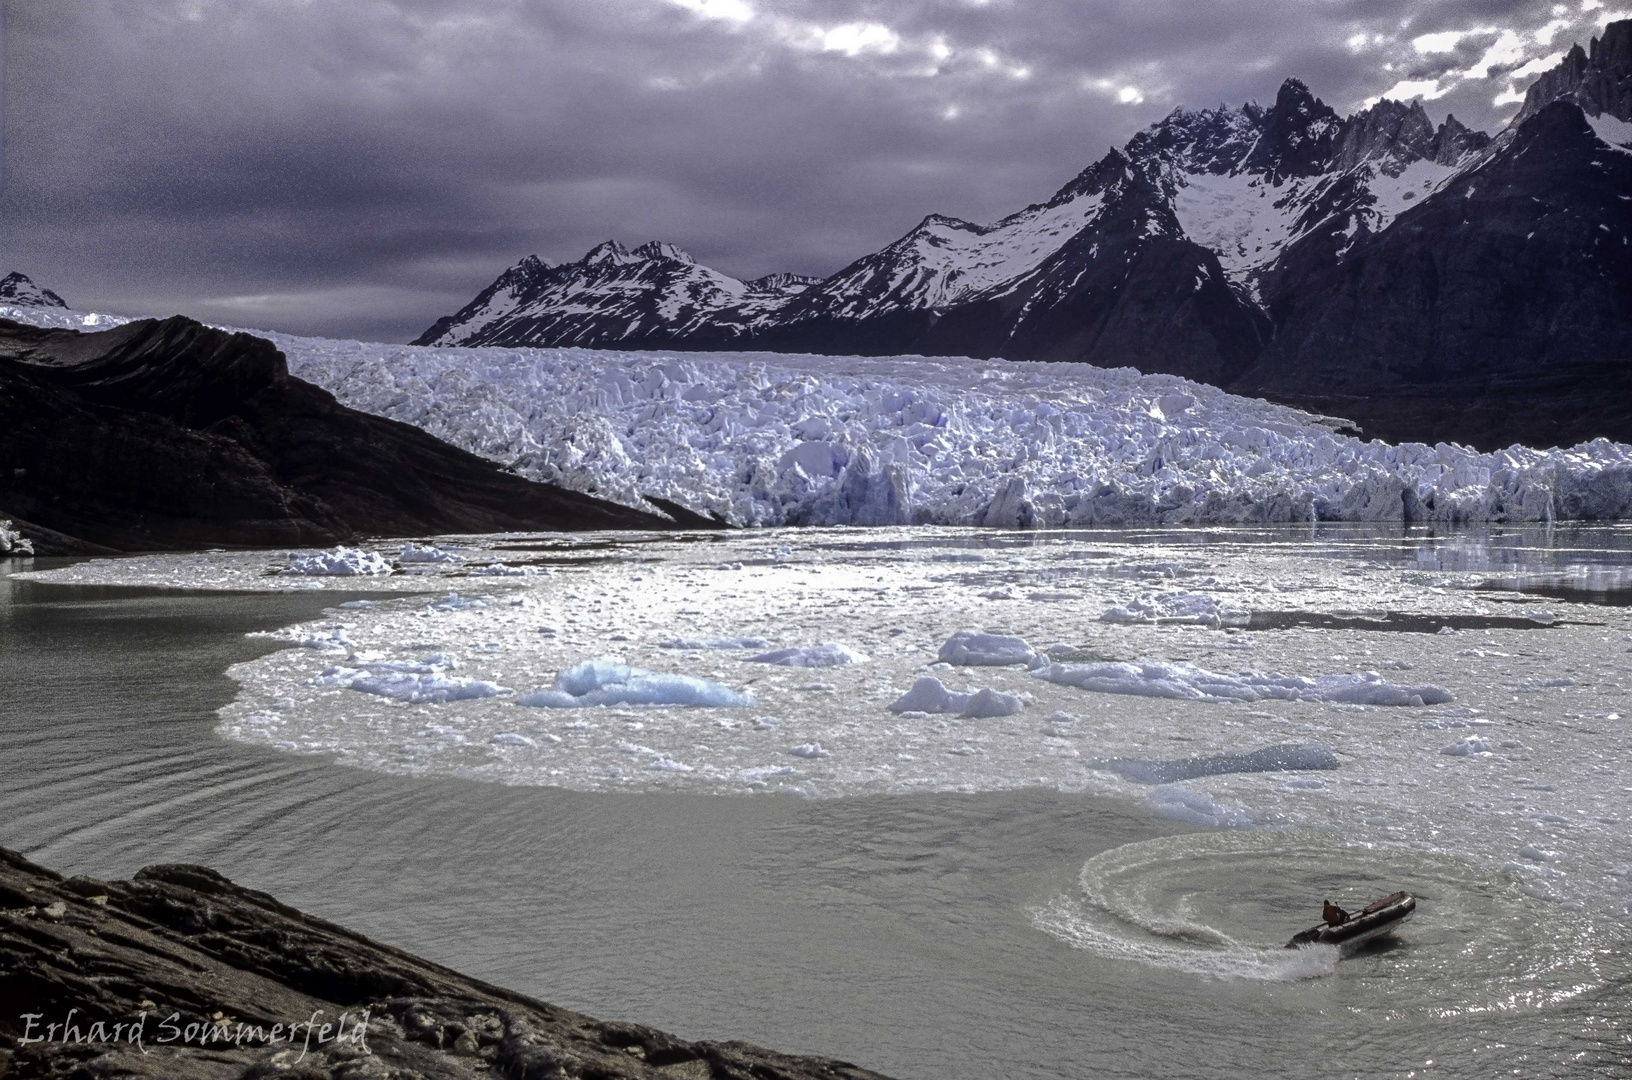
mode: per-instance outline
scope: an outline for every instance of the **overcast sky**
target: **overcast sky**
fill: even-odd
[[[0,273],[18,268],[80,308],[134,314],[178,312],[242,326],[403,342],[466,301],[525,253],[568,262],[602,239],[673,241],[720,270],[744,278],[779,270],[825,275],[896,238],[932,211],[985,223],[1049,195],[1083,167],[1175,107],[1272,101],[1281,80],[1295,75],[1343,114],[1380,95],[1421,96],[1436,122],[1447,112],[1492,132],[1511,116],[1531,78],[1628,8],[1628,0],[1014,0],[0,0],[5,3],[4,189],[0,194]]]

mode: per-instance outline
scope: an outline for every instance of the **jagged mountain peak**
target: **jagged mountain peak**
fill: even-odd
[[[631,253],[629,249],[616,240],[607,240],[590,249],[579,261],[581,265],[622,265],[642,260]]]
[[[1590,116],[1609,115],[1619,120],[1632,122],[1632,20],[1620,20],[1606,25],[1602,37],[1591,40],[1589,52],[1574,44],[1555,68],[1540,75],[1530,87],[1514,123],[1522,123],[1554,101],[1564,99],[1572,101]]]
[[[691,264],[695,264],[696,260],[687,252],[675,245],[667,242],[653,240],[633,250],[632,254],[647,260],[659,259]]]
[[[39,286],[26,275],[13,270],[0,280],[0,303],[22,306],[45,307],[67,307],[67,303],[51,290]]]
[[[1058,206],[1082,196],[1102,194],[1117,182],[1129,179],[1133,173],[1133,161],[1119,149],[1112,148],[1099,160],[1085,169],[1055,193],[1046,205],[1050,207]]]
[[[1290,117],[1299,117],[1312,120],[1325,116],[1336,117],[1336,113],[1324,104],[1303,81],[1294,77],[1289,77],[1283,81],[1277,92],[1276,101],[1271,110]]]
[[[1246,169],[1267,174],[1276,182],[1289,177],[1313,176],[1330,168],[1335,143],[1344,125],[1337,113],[1317,97],[1300,80],[1288,78],[1280,87],[1275,104],[1263,114],[1261,136],[1243,164]]]

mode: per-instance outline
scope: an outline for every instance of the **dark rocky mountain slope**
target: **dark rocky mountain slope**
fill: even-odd
[[[892,353],[1078,361],[1175,374],[1321,411],[1346,410],[1371,434],[1431,441],[1450,438],[1487,449],[1513,441],[1566,444],[1600,435],[1632,441],[1624,400],[1632,355],[1632,280],[1624,257],[1631,243],[1632,21],[1620,21],[1537,79],[1515,121],[1494,138],[1448,118],[1436,128],[1419,103],[1384,102],[1342,118],[1295,78],[1285,81],[1272,105],[1176,111],[1106,156],[1053,195],[988,227],[933,214],[899,240],[822,280],[778,288],[736,281],[658,243],[630,251],[610,243],[561,268],[526,259],[460,312],[436,323],[417,344],[524,345]]]
[[[879,1075],[836,1060],[783,1054],[739,1042],[690,1042],[638,1024],[595,1020],[470,978],[285,906],[264,893],[240,887],[207,868],[185,865],[149,866],[127,883],[62,877],[0,847],[0,1076],[24,1080],[245,1080],[286,1076],[292,1080],[460,1080],[498,1076],[518,1080],[885,1080]]]
[[[72,538],[118,550],[326,545],[355,536],[546,529],[673,528],[674,521],[515,476],[410,426],[343,407],[327,392],[288,375],[285,356],[263,338],[218,330],[180,317],[136,322],[98,333],[40,329],[0,320],[0,517],[12,517],[49,552]]]
[[[1281,288],[1270,304],[1277,332],[1256,364],[1229,385],[1231,389],[1354,418],[1367,433],[1393,440],[1420,438],[1419,433],[1486,447],[1512,444],[1568,445],[1600,435],[1632,442],[1632,249],[1627,243],[1632,154],[1613,150],[1596,136],[1579,106],[1561,99],[1521,122],[1501,151],[1453,178],[1435,197],[1402,214],[1391,228],[1355,242],[1341,261],[1318,265]]]

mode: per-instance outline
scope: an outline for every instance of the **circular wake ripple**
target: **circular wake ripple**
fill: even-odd
[[[1386,998],[1446,1015],[1542,1006],[1590,993],[1604,984],[1601,962],[1612,954],[1584,918],[1526,896],[1513,882],[1459,859],[1404,849],[1350,845],[1323,834],[1272,832],[1211,832],[1180,835],[1122,845],[1091,858],[1079,872],[1080,895],[1058,897],[1031,912],[1034,926],[1073,946],[1106,957],[1214,978],[1289,981],[1336,973],[1338,950],[1323,946],[1288,951],[1282,945],[1293,933],[1319,922],[1320,902],[1327,897],[1352,911],[1379,896],[1402,888],[1419,897],[1418,911],[1395,938],[1383,938],[1345,963],[1342,973],[1371,981]]]

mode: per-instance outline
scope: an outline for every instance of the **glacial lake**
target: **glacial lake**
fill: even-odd
[[[787,530],[702,535],[437,538],[432,556],[388,577],[303,577],[287,551],[11,564],[0,594],[0,843],[62,872],[122,877],[152,862],[199,861],[295,906],[492,982],[598,1016],[845,1059],[902,1079],[1077,1076],[1623,1076],[1632,1058],[1632,737],[1627,728],[1632,530],[1622,526],[1429,533],[1319,527],[1187,531]],[[596,656],[746,694],[744,706],[528,707],[517,702]],[[1349,907],[1402,887],[1422,903],[1396,939],[1350,959],[1279,947],[1332,897]],[[967,627],[1023,639],[1036,656],[1005,667],[939,663],[939,649]],[[989,690],[1018,704],[1009,716],[889,709],[925,677],[954,697]],[[1320,747],[1336,767],[1199,773],[1268,746]],[[781,651],[817,665],[841,646],[849,662],[804,668],[754,660]],[[1186,775],[1168,784],[1140,782],[1157,765]]]

